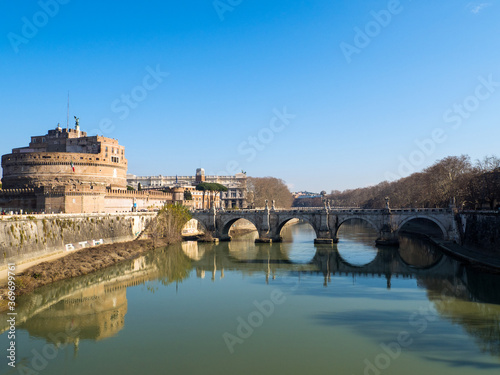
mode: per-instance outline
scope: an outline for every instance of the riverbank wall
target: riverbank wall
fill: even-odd
[[[60,214],[38,215],[33,216],[25,215],[0,216],[0,269],[5,268],[9,262],[19,264],[59,253],[70,252],[84,248],[102,244],[124,242],[133,240],[139,236],[156,214],[148,212],[134,213],[96,214]]]
[[[459,214],[458,215],[457,219],[459,226],[463,246],[479,249],[486,254],[495,255],[500,256],[500,211],[466,211]]]

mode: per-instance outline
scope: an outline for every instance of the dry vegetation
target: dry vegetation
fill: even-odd
[[[272,177],[249,177],[247,182],[248,196],[248,200],[253,207],[265,207],[265,199],[269,200],[269,206],[274,199],[276,207],[281,208],[291,208],[294,198],[284,181],[280,179]]]

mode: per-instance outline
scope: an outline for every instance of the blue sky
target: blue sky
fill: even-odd
[[[42,135],[59,124],[66,125],[67,96],[70,91],[70,117],[79,116],[82,130],[116,138],[126,147],[130,173],[141,175],[190,175],[201,165],[209,174],[230,174],[243,170],[252,176],[274,176],[284,179],[293,190],[333,190],[367,186],[420,170],[445,156],[468,154],[474,159],[499,152],[500,118],[500,1],[487,1],[335,1],[331,0],[271,2],[261,0],[119,1],[48,0],[25,2],[9,1],[0,2],[0,154],[7,154],[11,148],[28,145],[30,135]]]

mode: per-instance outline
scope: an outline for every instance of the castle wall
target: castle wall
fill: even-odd
[[[5,267],[9,263],[20,263],[63,252],[72,251],[96,244],[122,242],[135,239],[145,228],[148,223],[155,217],[155,213],[143,212],[145,213],[87,214],[68,214],[25,216],[0,216],[0,267]]]
[[[89,213],[110,212],[105,210],[105,201],[104,194],[80,194],[76,195],[66,195],[63,197],[65,206],[62,212],[69,213]],[[46,204],[47,207],[47,201]]]
[[[29,189],[0,190],[0,211],[13,212],[18,212],[22,209],[24,213],[43,212],[48,214],[69,213],[104,213],[127,212],[163,207],[167,203],[173,203],[173,194],[154,191],[132,191],[107,189],[101,186],[78,186],[76,191],[69,187],[64,187]]]
[[[2,181],[4,189],[45,186],[65,186],[79,184],[98,184],[106,186],[117,186],[125,188],[127,183],[126,179],[127,165],[126,159],[122,159],[118,162],[112,162],[110,158],[104,158],[100,155],[72,153],[41,152],[10,154],[2,156],[3,177]],[[75,173],[71,166],[71,162],[75,166]]]
[[[133,209],[140,210],[154,208],[162,208],[165,204],[173,202],[173,195],[170,193],[166,193],[153,191],[149,192],[145,191],[137,192],[139,191],[131,191],[111,190],[106,195],[104,204],[105,206],[104,210],[107,212],[117,212],[130,211]],[[136,205],[134,208],[134,202]]]

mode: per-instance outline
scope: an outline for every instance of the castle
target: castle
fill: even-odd
[[[58,125],[55,130],[49,130],[47,134],[42,136],[33,136],[28,147],[14,148],[11,154],[3,155],[1,164],[3,169],[2,188],[0,192],[0,211],[60,213],[77,213],[122,212],[159,207],[172,201],[172,194],[155,191],[151,192],[127,191],[127,160],[125,156],[125,148],[119,144],[117,140],[101,136],[87,136],[87,133],[80,130],[79,119],[75,117],[75,129],[63,129]]]
[[[202,168],[197,169],[196,176],[168,177],[137,177],[133,175],[127,175],[127,160],[125,156],[125,147],[120,145],[116,139],[99,136],[88,136],[86,132],[80,130],[79,119],[75,117],[75,129],[64,129],[59,126],[42,136],[32,136],[28,147],[14,148],[11,153],[2,156],[1,166],[3,170],[2,187],[0,191],[0,212],[84,213],[110,213],[157,209],[168,203],[179,203],[197,209],[206,209],[211,207],[246,208],[246,174],[239,174],[232,176],[206,176]],[[228,192],[203,192],[196,190],[196,185],[202,182],[216,182],[228,187]]]

